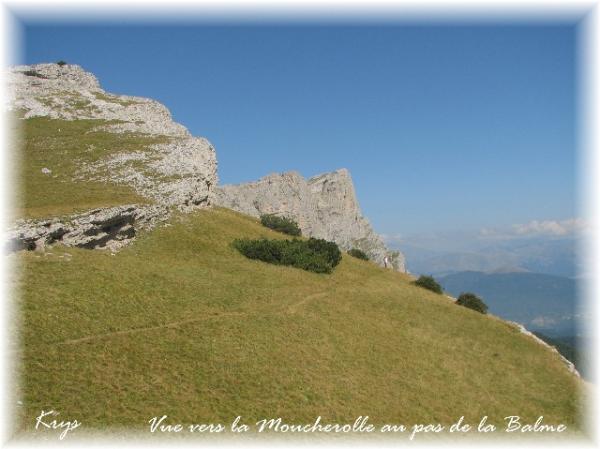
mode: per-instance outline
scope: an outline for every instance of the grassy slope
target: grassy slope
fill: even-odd
[[[353,421],[358,415],[369,415],[372,421],[408,423],[439,421],[449,423],[462,414],[472,421],[486,414],[499,425],[504,416],[518,414],[531,420],[542,414],[547,421],[573,424],[577,419],[579,382],[569,373],[555,355],[500,321],[457,306],[445,298],[411,285],[408,277],[345,255],[333,275],[321,275],[246,259],[229,246],[238,237],[280,236],[245,216],[217,208],[182,217],[169,226],[147,233],[115,256],[99,251],[54,248],[52,256],[26,252],[17,256],[23,268],[18,287],[22,293],[19,303],[24,321],[20,331],[24,349],[22,367],[22,415],[30,425],[41,409],[51,407],[83,422],[86,428],[120,424],[145,429],[149,418],[164,413],[183,423],[229,421],[240,413],[247,421],[276,416],[295,422],[310,422],[318,415],[333,421]],[[71,258],[58,258],[65,252],[72,254]]]
[[[43,218],[88,210],[93,208],[132,203],[142,203],[147,201],[135,193],[131,187],[101,182],[73,182],[73,177],[82,163],[93,163],[112,154],[124,152],[144,151],[151,144],[165,142],[166,138],[126,133],[121,134],[92,130],[108,122],[100,120],[83,120],[71,121],[50,119],[46,117],[37,117],[17,122],[22,126],[21,133],[15,136],[17,141],[13,147],[21,152],[20,176],[21,184],[15,204],[17,205],[16,216],[26,218]],[[41,171],[44,166],[52,170],[52,175],[45,175]]]

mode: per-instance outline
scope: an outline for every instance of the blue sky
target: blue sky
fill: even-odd
[[[207,137],[216,146],[221,183],[248,182],[272,172],[296,170],[307,177],[346,166],[351,172],[363,211],[379,232],[392,235],[508,226],[538,220],[564,220],[576,216],[576,29],[574,24],[460,25],[393,24],[379,25],[241,25],[227,24],[110,26],[38,23],[24,24],[23,63],[53,62],[62,59],[96,73],[106,91],[154,98],[168,106],[176,120],[188,127],[193,134]]]

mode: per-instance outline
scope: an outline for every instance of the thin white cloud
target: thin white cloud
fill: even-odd
[[[462,230],[431,232],[414,234],[382,234],[382,238],[387,245],[395,246],[409,245],[439,251],[469,251],[491,243],[518,239],[537,238],[557,239],[567,237],[584,237],[591,229],[589,222],[581,218],[572,218],[564,220],[533,220],[527,223],[517,224],[500,227],[481,228],[480,230]]]
[[[514,232],[519,235],[544,235],[563,236],[583,231],[588,227],[586,221],[580,218],[572,218],[567,220],[557,221],[540,221],[534,220],[528,223],[513,225]]]
[[[564,220],[533,220],[527,223],[521,224],[515,224],[507,228],[502,229],[494,228],[482,228],[479,233],[479,238],[484,239],[507,239],[519,237],[532,237],[541,236],[556,237],[567,236],[583,232],[589,229],[589,225],[583,218],[573,218]]]

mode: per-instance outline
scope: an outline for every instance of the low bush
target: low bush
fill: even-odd
[[[295,236],[301,236],[301,230],[298,225],[297,222],[292,219],[286,217],[282,217],[272,214],[263,214],[260,218],[262,225],[274,230],[290,235]]]
[[[359,249],[355,248],[351,248],[348,252],[349,255],[356,258],[367,261],[369,260],[369,256],[363,251]]]
[[[422,275],[413,283],[416,285],[434,292],[440,294],[444,293],[440,284],[431,276],[426,276]]]
[[[57,65],[62,67],[63,66],[67,65],[67,62],[63,60],[60,60],[56,62]]]
[[[284,265],[291,266],[318,273],[331,273],[341,259],[341,253],[338,247],[335,243],[319,239],[310,238],[309,240],[301,240],[297,239],[289,240],[272,240],[263,238],[255,240],[249,239],[238,239],[234,240],[233,245],[238,251],[250,259],[254,259],[278,265]]]
[[[487,305],[483,301],[482,299],[473,293],[467,292],[460,295],[456,301],[456,304],[466,307],[486,315],[488,309]]]
[[[309,240],[305,241],[309,249],[314,252],[323,255],[333,268],[341,261],[342,254],[337,244],[323,239],[309,238]]]

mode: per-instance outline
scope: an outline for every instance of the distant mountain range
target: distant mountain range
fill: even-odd
[[[473,271],[466,271],[436,277],[445,290],[453,296],[457,296],[463,292],[472,292],[480,296],[488,306],[491,313],[505,319],[518,322],[533,331],[537,331],[549,336],[571,337],[578,335],[579,331],[575,322],[577,318],[576,289],[576,280],[564,277],[539,273],[519,272],[502,272],[488,273]]]
[[[424,239],[409,239],[399,242],[390,242],[390,245],[402,251],[406,258],[406,263],[408,271],[415,274],[429,274],[436,275],[467,271],[492,272],[496,271],[513,272],[526,271],[568,277],[576,277],[580,271],[576,254],[577,240],[573,238],[524,238],[501,240],[488,240],[471,238],[462,242],[459,237],[455,246],[448,245],[446,241],[428,240]]]

